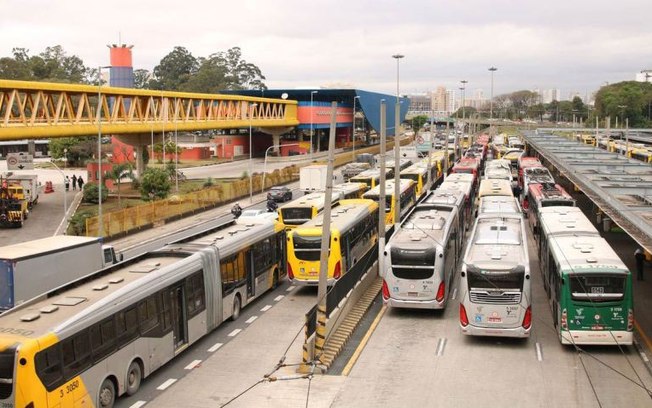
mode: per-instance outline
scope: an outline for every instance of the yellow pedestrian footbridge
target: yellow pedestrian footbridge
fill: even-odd
[[[125,135],[178,130],[185,131],[253,127],[264,128],[291,127],[299,124],[297,117],[297,102],[290,100],[219,94],[208,94],[162,91],[73,84],[4,80],[0,80],[0,140],[12,140],[95,135],[99,133]]]

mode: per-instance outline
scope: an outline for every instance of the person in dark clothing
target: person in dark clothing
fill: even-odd
[[[642,249],[638,248],[635,252],[635,256],[637,273],[637,279],[641,281],[645,280],[644,279],[643,273],[644,271],[644,267],[645,255]]]
[[[79,178],[77,180],[80,191],[84,190],[83,189],[83,186],[84,182],[81,175],[80,177],[79,175]]]
[[[72,179],[71,177],[72,185],[72,189],[73,191],[76,190],[77,184],[77,179],[76,175],[73,174]]]

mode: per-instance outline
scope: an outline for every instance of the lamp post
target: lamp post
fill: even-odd
[[[493,66],[488,69],[491,73],[491,86],[490,113],[490,119],[493,119],[493,104],[494,84],[494,72],[497,71],[497,68]]]
[[[310,99],[310,149],[310,158],[312,161],[313,155],[313,100],[314,94],[319,93],[317,92],[319,91],[315,90],[310,92]]]
[[[460,89],[462,92],[462,104],[463,120],[465,120],[465,94],[466,84],[469,82],[466,80],[461,80],[462,87],[460,87]]]
[[[268,154],[269,150],[275,147],[281,148],[279,147],[283,146],[287,147],[292,146],[297,146],[300,144],[298,143],[290,143],[292,144],[277,145],[273,145],[267,148],[265,152],[264,161],[264,169],[262,182],[261,193],[263,193],[265,188],[266,170],[266,166]]]
[[[101,150],[102,128],[102,115],[103,105],[101,91],[102,80],[101,75],[102,69],[112,67],[110,66],[98,66],[98,95],[97,112],[98,134],[98,158],[97,156],[98,164],[98,236],[103,237],[103,225],[102,202],[102,159]]]
[[[253,150],[252,139],[252,120],[253,112],[254,108],[259,104],[253,103],[249,105],[249,181],[250,203],[253,203],[253,185],[252,181],[253,177],[252,150]]]
[[[396,59],[396,69],[397,67],[396,76],[396,82],[397,88],[396,95],[394,133],[394,147],[395,151],[394,166],[394,182],[395,188],[394,197],[395,201],[394,205],[396,210],[394,214],[395,218],[394,222],[395,226],[395,231],[398,231],[400,223],[400,216],[401,212],[400,205],[400,112],[399,71],[399,62],[405,56],[401,54],[393,54],[392,58]]]
[[[356,100],[360,98],[360,96],[355,96],[353,99],[353,109],[352,120],[353,118],[352,125],[352,159],[355,160],[355,126],[356,112],[355,108]]]

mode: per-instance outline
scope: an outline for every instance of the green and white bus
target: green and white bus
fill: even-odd
[[[541,228],[541,268],[553,315],[553,321],[562,344],[585,345],[632,345],[634,328],[632,276],[629,270],[604,238],[600,237],[596,230],[579,227],[587,225],[588,220],[584,214],[570,207],[564,207],[563,211],[568,213],[562,217],[558,212],[546,209],[540,214]],[[568,228],[575,223],[578,227]],[[555,223],[562,224],[556,228]],[[576,223],[573,218],[580,219]]]

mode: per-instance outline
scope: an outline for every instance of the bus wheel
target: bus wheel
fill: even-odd
[[[241,309],[241,301],[239,295],[235,295],[233,305],[233,310],[231,318],[232,322],[238,319],[240,315]]]
[[[113,382],[108,378],[103,381],[103,382],[100,388],[98,398],[98,403],[99,407],[108,408],[113,407],[115,400],[116,395],[115,394],[115,386]]]
[[[135,394],[138,390],[140,386],[142,378],[142,370],[140,365],[137,361],[133,361],[129,367],[127,374],[127,382],[126,393],[130,396]]]

